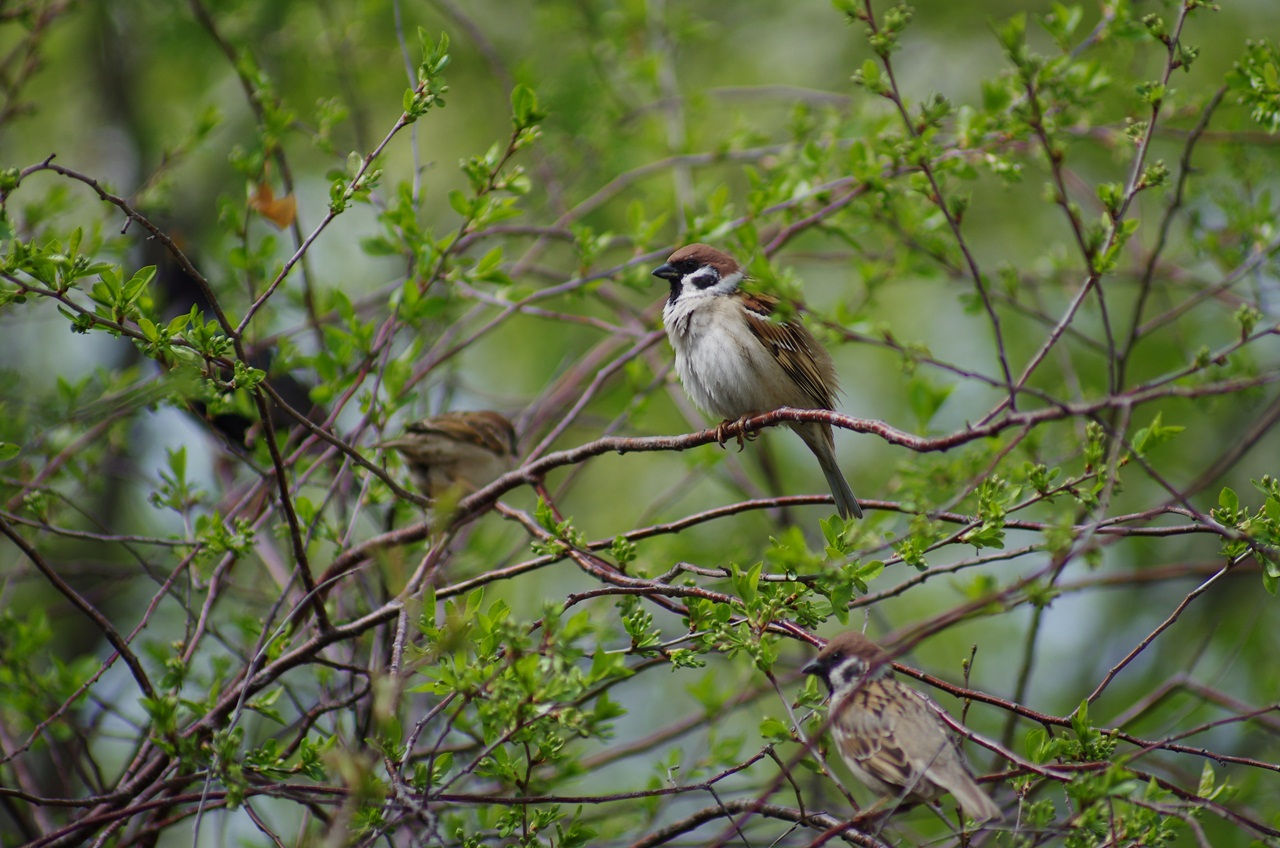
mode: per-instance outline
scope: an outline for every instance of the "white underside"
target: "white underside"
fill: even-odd
[[[685,389],[696,405],[710,416],[732,420],[753,412],[765,412],[784,406],[808,408],[813,404],[783,370],[771,354],[749,330],[737,302],[727,297],[686,297],[666,305],[663,312],[664,323],[675,354],[675,368]]]
[[[710,416],[732,421],[753,413],[767,412],[783,407],[816,408],[812,399],[782,367],[772,353],[751,331],[739,300],[723,293],[686,291],[674,302],[668,301],[663,310],[664,325],[675,353],[675,367],[686,391],[697,406]],[[861,517],[861,510],[835,459],[832,429],[824,423],[788,423],[815,455],[830,487],[837,510],[845,517]]]

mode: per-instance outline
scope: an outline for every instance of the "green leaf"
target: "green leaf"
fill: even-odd
[[[878,82],[880,78],[880,66],[873,60],[869,58],[864,61],[861,70],[863,78],[869,85]]]
[[[857,20],[862,13],[860,5],[856,0],[832,0],[832,4],[835,9],[853,20]]]
[[[761,721],[759,732],[761,736],[767,741],[776,743],[791,742],[793,738],[788,726],[777,718],[768,717]]]
[[[142,331],[144,338],[151,342],[155,342],[159,340],[159,334],[158,329],[154,322],[144,317],[138,317],[138,323],[139,327]]]
[[[757,598],[759,580],[762,572],[763,562],[758,562],[744,573],[735,565],[731,566],[733,575],[732,579],[737,595],[749,604]]]
[[[1264,588],[1270,595],[1275,596],[1280,588],[1280,563],[1269,557],[1262,558]]]
[[[1151,424],[1146,428],[1139,430],[1134,439],[1133,444],[1135,453],[1142,457],[1148,451],[1170,440],[1186,428],[1179,425],[1162,425],[1162,413],[1157,413]]]
[[[1025,49],[1026,13],[1018,13],[1007,20],[1005,24],[997,29],[997,39],[1005,50],[1016,63],[1020,63],[1019,58]]]
[[[1215,774],[1210,762],[1206,761],[1203,765],[1201,774],[1196,794],[1202,797],[1211,797],[1214,791],[1215,779]]]
[[[881,560],[871,560],[858,566],[856,573],[860,581],[868,583],[880,577],[885,568],[885,563]]]
[[[463,217],[468,218],[472,216],[473,212],[473,203],[461,190],[455,189],[448,192],[448,201],[453,210]]]
[[[546,115],[539,111],[536,93],[529,87],[523,84],[516,84],[511,93],[511,103],[513,115],[513,121],[517,129],[521,129],[531,126],[541,120]]]
[[[1071,724],[1076,736],[1082,739],[1088,735],[1091,731],[1092,727],[1089,721],[1089,715],[1088,711],[1089,705],[1087,700],[1083,700],[1071,717]]]
[[[155,277],[156,265],[150,265],[139,269],[124,286],[123,293],[128,302],[135,301]]]

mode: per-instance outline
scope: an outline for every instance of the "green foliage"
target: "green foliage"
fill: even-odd
[[[1267,40],[1246,42],[1245,52],[1242,58],[1235,62],[1233,73],[1228,76],[1228,82],[1237,99],[1249,109],[1251,119],[1273,133],[1280,130],[1280,58],[1275,45]]]
[[[1219,495],[1217,508],[1211,511],[1211,516],[1235,532],[1224,539],[1221,552],[1230,564],[1246,557],[1254,557],[1260,565],[1265,589],[1274,596],[1280,586],[1280,485],[1271,475],[1265,475],[1261,480],[1253,482],[1265,498],[1261,507],[1251,512],[1247,507],[1241,507],[1239,496],[1230,488],[1223,488]]]

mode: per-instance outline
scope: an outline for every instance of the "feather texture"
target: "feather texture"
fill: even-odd
[[[447,412],[437,416],[408,424],[401,436],[378,443],[377,447],[396,450],[404,457],[415,486],[430,498],[436,499],[452,488],[460,497],[473,493],[513,468],[517,452],[514,428],[509,420],[494,411],[470,412]]]
[[[979,822],[1001,818],[1001,810],[976,783],[949,729],[938,715],[942,708],[922,693],[895,680],[886,653],[854,630],[835,636],[803,671],[820,676],[831,690],[831,730],[838,751],[854,776],[881,795],[915,796],[930,802],[947,792],[954,796],[967,815]]]
[[[838,383],[831,357],[799,320],[777,321],[773,317],[778,301],[767,296],[742,292],[739,286],[745,275],[735,260],[727,254],[703,244],[693,244],[678,250],[653,274],[670,282],[672,290],[663,310],[664,325],[675,354],[675,368],[686,391],[697,406],[710,415],[730,421],[780,408],[833,409]],[[841,516],[861,518],[862,512],[836,461],[831,427],[824,423],[789,423],[817,458]]]

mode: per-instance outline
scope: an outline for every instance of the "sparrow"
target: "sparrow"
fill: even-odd
[[[771,317],[778,303],[776,298],[744,292],[739,287],[746,273],[733,257],[705,244],[689,244],[676,251],[651,274],[670,282],[670,295],[663,309],[663,322],[675,356],[675,368],[688,395],[702,411],[730,422],[782,407],[831,410],[838,387],[832,359],[799,320],[781,322]],[[827,423],[788,423],[815,455],[830,487],[836,508],[843,518],[862,517],[862,512],[836,461],[832,429]]]
[[[402,435],[377,443],[376,447],[398,451],[404,458],[415,486],[434,501],[448,490],[461,497],[474,493],[514,467],[517,451],[514,427],[508,419],[494,411],[445,412],[447,413],[408,424]]]
[[[836,747],[847,766],[858,779],[882,795],[914,796],[929,802],[948,791],[957,799],[963,811],[977,822],[1003,818],[1000,809],[975,782],[966,762],[947,726],[934,710],[941,710],[929,697],[894,679],[889,655],[857,631],[847,631],[832,638],[802,672],[821,678],[830,691],[831,715],[829,722]]]
[[[476,492],[514,467],[517,454],[516,437],[512,423],[499,413],[491,411],[454,411],[408,424],[401,436],[375,443],[373,447],[398,451],[404,458],[414,485],[434,502],[444,497],[459,499]],[[328,596],[330,585],[352,567],[352,563],[339,561],[326,569],[316,581],[322,606]],[[315,607],[308,601],[293,617],[292,627],[295,634],[310,619]]]

